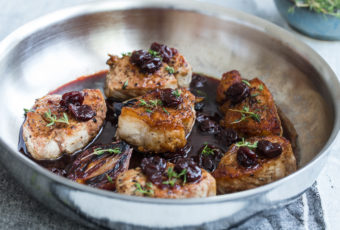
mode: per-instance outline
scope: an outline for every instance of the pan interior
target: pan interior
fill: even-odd
[[[294,125],[298,133],[299,157],[299,167],[304,166],[317,155],[329,138],[334,122],[334,111],[328,89],[320,74],[308,61],[308,57],[304,57],[288,47],[285,43],[274,38],[262,31],[245,24],[228,19],[222,20],[218,18],[189,11],[154,9],[134,10],[96,13],[79,16],[48,25],[26,37],[12,48],[0,64],[0,98],[1,102],[0,111],[0,133],[2,138],[13,150],[17,149],[19,129],[23,121],[23,108],[30,108],[33,104],[35,99],[44,95],[57,87],[82,75],[88,75],[107,68],[105,64],[108,53],[116,54],[137,49],[146,49],[154,41],[160,42],[179,49],[192,65],[195,72],[200,72],[220,78],[222,73],[234,69],[239,70],[242,76],[249,79],[257,77],[264,81],[271,91],[277,104]]]

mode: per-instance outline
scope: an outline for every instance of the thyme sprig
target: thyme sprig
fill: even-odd
[[[246,142],[244,138],[242,138],[242,141],[236,143],[235,145],[238,147],[247,147],[251,149],[256,149],[257,147],[257,145],[258,141],[253,142],[255,143],[251,143],[247,141]]]
[[[257,122],[260,122],[261,120],[260,115],[254,112],[250,112],[248,106],[244,106],[242,110],[232,109],[228,109],[231,111],[237,112],[241,113],[241,118],[239,120],[235,120],[235,121],[230,124],[233,124],[238,123],[243,121],[249,118],[251,118]]]
[[[133,54],[131,52],[128,52],[120,54],[123,56],[121,57],[130,56]]]
[[[143,189],[143,186],[139,183],[137,183],[139,182],[135,183],[136,190],[134,191],[137,191],[141,193],[142,194],[146,194],[144,195],[150,196],[154,194],[154,191],[152,189],[152,184],[149,182],[147,182],[145,187]]]
[[[128,85],[128,80],[126,80],[123,85],[122,88],[122,89],[126,89],[126,88]]]
[[[117,148],[110,148],[106,149],[98,148],[94,149],[94,152],[82,158],[81,160],[85,159],[91,156],[96,155],[98,156],[101,155],[105,153],[116,154],[121,154],[121,151],[119,147],[115,147]]]
[[[49,108],[48,112],[45,112],[45,116],[49,123],[46,126],[48,127],[53,125],[57,123],[62,123],[69,124],[68,117],[66,113],[63,113],[63,118],[61,118],[57,119],[56,115],[51,113],[51,111]]]
[[[162,107],[163,111],[168,115],[171,114],[164,108],[166,107]]]
[[[113,149],[112,148],[104,149],[100,148],[96,148],[93,153],[93,154],[97,155],[101,155],[105,153],[116,154],[120,154],[121,152],[120,148],[118,147],[117,147]]]
[[[263,91],[263,85],[261,84],[258,89],[260,90],[258,91]]]
[[[181,96],[182,91],[180,90],[176,89],[171,93],[178,98]]]
[[[166,72],[167,70],[169,74],[173,74],[175,71],[173,67],[167,66],[166,67]]]
[[[34,112],[34,110],[33,109],[29,109],[25,108],[23,109],[24,111],[24,116],[26,116],[28,112]]]
[[[149,49],[148,51],[149,55],[150,53],[152,57],[162,58],[161,57],[161,56],[159,52]]]
[[[250,87],[251,87],[251,85],[249,81],[247,80],[242,80],[243,83]]]
[[[205,147],[203,149],[201,153],[204,155],[213,155],[214,153],[214,151],[215,149],[209,147],[208,144],[205,144]]]
[[[151,113],[154,111],[152,109],[159,107],[157,106],[162,106],[163,104],[161,100],[159,99],[152,100],[146,101],[144,99],[140,99],[139,102],[140,102],[140,106],[146,107],[146,112]],[[163,106],[163,110],[164,112],[164,108]]]
[[[113,178],[108,175],[107,173],[106,176],[106,177],[109,182],[109,183],[113,184]]]
[[[173,168],[174,167],[169,167],[167,173],[168,179],[167,181],[163,181],[162,184],[169,185],[172,187],[174,186],[177,180],[178,179],[183,176],[183,186],[186,183],[187,179],[186,177],[187,171],[188,170],[184,169],[179,174],[174,171]]]

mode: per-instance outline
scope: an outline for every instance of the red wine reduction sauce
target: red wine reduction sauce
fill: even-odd
[[[115,140],[116,124],[114,121],[107,119],[104,124],[100,132],[95,139],[82,150],[76,152],[71,156],[64,155],[59,159],[51,161],[35,161],[35,162],[53,172],[64,177],[78,153],[92,146],[102,144],[108,144]],[[201,96],[205,98],[201,104],[200,113],[203,113],[209,116],[218,123],[218,120],[222,117],[218,110],[218,106],[215,99],[216,97],[216,90],[219,83],[217,79],[200,74],[194,74],[194,79],[199,80],[191,84],[191,92],[197,96]],[[183,149],[176,153],[167,153],[160,155],[170,160],[184,154],[187,157],[197,158],[200,149],[207,144],[220,148],[224,153],[228,148],[216,138],[216,135],[201,131],[198,125],[198,122],[196,122],[188,138],[187,146]],[[107,71],[103,71],[86,77],[81,77],[62,86],[49,93],[52,94],[62,94],[66,92],[77,90],[81,90],[86,88],[91,89],[98,88],[103,90]],[[134,168],[140,165],[142,158],[151,154],[134,151],[130,163],[130,168]],[[22,130],[21,128],[18,147],[21,152],[33,160],[27,150],[22,137]],[[107,100],[107,103],[112,103],[112,100]],[[108,114],[107,118],[111,116]]]

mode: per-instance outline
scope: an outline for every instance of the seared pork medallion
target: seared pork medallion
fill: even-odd
[[[191,81],[192,73],[191,67],[184,58],[177,50],[158,43],[153,43],[148,51],[140,50],[125,54],[121,57],[111,55],[107,63],[111,67],[106,79],[105,90],[106,96],[121,100],[126,100],[130,98],[140,96],[146,93],[147,91],[159,88],[170,88],[174,89],[180,87],[188,87]]]
[[[102,145],[94,146],[79,154],[72,164],[71,168],[69,169],[67,177],[79,183],[84,184],[103,189],[110,190],[115,190],[115,180],[118,175],[128,169],[131,156],[132,152],[132,148],[126,143],[122,141],[118,141],[111,144]]]
[[[141,163],[141,167],[129,170],[119,175],[116,181],[116,188],[118,193],[130,195],[154,197],[157,198],[193,198],[215,196],[216,194],[216,184],[215,180],[208,172],[203,169],[199,168],[193,160],[189,158],[178,158],[175,164],[166,162],[164,159],[156,156],[157,157],[144,158]]]
[[[226,128],[231,128],[237,131],[239,135],[248,137],[253,136],[262,136],[275,135],[282,136],[282,131],[281,122],[271,93],[263,82],[257,78],[247,81],[249,80],[242,79],[238,71],[233,70],[224,74],[217,90],[217,101],[222,104],[220,108],[224,115],[224,117],[221,121],[221,125]]]
[[[131,103],[126,102],[127,105],[122,108],[118,121],[118,127],[115,135],[120,139],[124,140],[133,146],[137,147],[138,151],[145,152],[161,153],[162,152],[173,152],[177,149],[184,147],[187,142],[186,137],[190,132],[194,124],[195,118],[195,109],[194,111],[195,96],[182,87],[181,89],[159,89],[149,92],[143,96],[132,100]]]
[[[85,90],[69,92],[62,95],[48,95],[36,100],[34,105],[26,114],[26,119],[23,125],[23,137],[28,151],[35,160],[53,160],[59,158],[63,153],[67,154],[71,154],[87,145],[98,133],[104,122],[106,115],[106,105],[103,95],[99,89],[83,89]]]
[[[227,152],[222,158],[218,165],[217,169],[213,173],[217,183],[217,193],[222,194],[240,191],[253,188],[273,182],[286,176],[296,171],[296,160],[289,141],[283,137],[277,136],[268,136],[266,137],[255,137],[241,141],[231,146]]]

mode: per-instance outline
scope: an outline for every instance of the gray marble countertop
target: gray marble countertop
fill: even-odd
[[[72,229],[87,229],[71,221],[49,210],[36,201],[32,199],[8,173],[2,168],[0,168],[0,229],[58,229],[62,228],[67,230]],[[211,2],[246,12],[268,20],[290,31],[318,52],[329,64],[338,76],[340,76],[340,42],[330,42],[311,39],[296,32],[291,29],[280,16],[272,0],[209,0]],[[88,2],[91,0],[60,0],[56,1],[36,0],[31,1],[19,0],[12,0],[10,1],[0,0],[0,5],[2,9],[0,16],[0,40],[20,26],[38,17],[53,11],[82,3]],[[340,228],[340,220],[339,216],[340,208],[340,177],[337,175],[340,167],[340,138],[337,138],[326,166],[317,179],[317,184],[323,206],[326,224],[329,229],[336,229]]]

